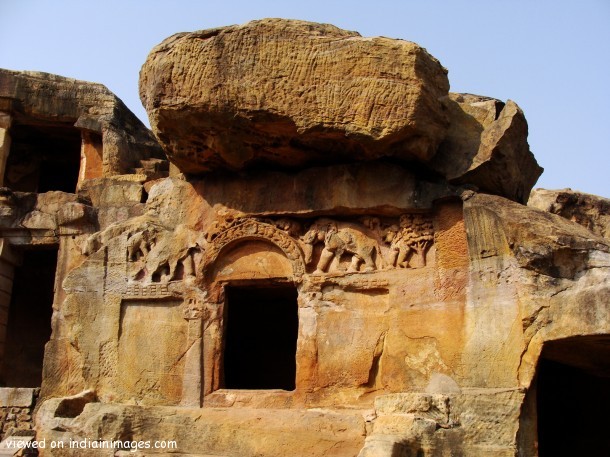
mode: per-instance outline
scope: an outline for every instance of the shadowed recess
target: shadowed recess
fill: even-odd
[[[295,390],[296,363],[295,358],[298,327],[297,291],[293,287],[258,288],[254,287],[226,287],[227,302],[224,365],[225,389],[272,389]]]

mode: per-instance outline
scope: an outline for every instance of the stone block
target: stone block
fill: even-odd
[[[0,407],[31,407],[33,402],[35,388],[30,388],[1,387],[0,390]]]

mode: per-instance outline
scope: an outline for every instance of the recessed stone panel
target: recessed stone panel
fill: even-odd
[[[187,321],[184,319],[180,301],[126,300],[121,303],[121,317],[119,343],[118,371],[125,398],[144,404],[179,404],[182,394],[184,363],[184,355],[187,350]]]

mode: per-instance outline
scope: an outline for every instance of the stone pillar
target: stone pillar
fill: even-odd
[[[11,300],[13,283],[14,271],[15,266],[19,264],[19,258],[11,251],[9,243],[4,239],[0,239],[0,368],[2,365],[4,356],[7,328],[10,304]]]
[[[210,394],[221,387],[222,354],[224,319],[224,302],[209,302],[204,305],[203,328],[203,351],[202,355],[203,361],[202,371],[203,375],[203,383],[202,390],[203,402],[205,405],[205,396]]]
[[[12,121],[12,117],[8,113],[0,112],[0,187],[4,186],[4,178],[6,166],[7,161],[10,150],[11,142],[10,132],[9,132]]]

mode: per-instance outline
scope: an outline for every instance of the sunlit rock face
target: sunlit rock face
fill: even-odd
[[[529,150],[525,117],[516,104],[468,94],[450,94],[446,70],[423,48],[412,42],[386,38],[366,38],[330,25],[278,19],[267,19],[242,25],[178,34],[167,39],[152,50],[140,72],[140,95],[149,115],[152,128],[171,160],[185,173],[198,173],[222,169],[243,170],[257,167],[296,168],[308,165],[368,161],[381,158],[418,163],[454,183],[473,185],[485,191],[523,202],[542,171]]]
[[[436,60],[413,43],[383,38],[370,39],[326,25],[274,19],[171,37],[153,49],[141,72],[141,92],[156,134],[175,168],[160,158],[140,159],[129,173],[111,173],[90,163],[75,192],[0,189],[0,269],[3,291],[33,318],[41,314],[29,302],[48,305],[50,340],[41,342],[40,391],[35,422],[38,439],[66,443],[64,449],[45,449],[46,456],[84,455],[68,443],[81,440],[176,441],[172,454],[210,456],[511,456],[558,455],[568,448],[573,455],[604,455],[604,415],[610,366],[610,246],[604,224],[609,216],[604,198],[538,190],[524,206],[540,170],[527,145],[527,124],[517,104],[480,96],[448,93],[447,74]],[[11,357],[20,333],[7,332],[0,378],[10,381],[20,369],[37,367]],[[4,151],[11,156],[24,138],[17,128],[15,150],[8,141],[23,118],[9,111],[0,115]],[[48,303],[26,280],[47,271]],[[54,262],[29,257],[33,246],[55,252]],[[87,455],[127,455],[125,449],[89,450]],[[578,424],[565,421],[562,406],[578,412]],[[88,132],[82,139],[84,155],[96,152]],[[145,449],[139,455],[167,455],[168,449]],[[0,392],[7,399],[33,391]]]
[[[529,206],[556,214],[583,226],[595,233],[606,238],[610,238],[610,199],[567,189],[555,190],[535,189],[530,196],[528,203]]]
[[[74,130],[79,144],[82,136],[84,158],[81,173],[88,178],[128,173],[141,166],[139,161],[143,159],[165,159],[164,153],[151,133],[118,97],[101,84],[89,82],[41,72],[23,71],[23,72],[0,69],[0,130],[10,123],[13,141],[13,157],[33,142],[46,143],[47,153],[56,155],[55,159],[61,163],[66,151],[52,151],[57,138],[64,139]],[[32,167],[38,158],[27,152],[26,159]]]
[[[275,19],[266,19],[248,24],[174,35],[153,49],[140,73],[140,93],[155,132],[168,153],[183,171],[190,173],[222,168],[238,170],[261,164],[297,167],[307,164],[367,160],[383,157],[428,160],[435,152],[447,129],[447,119],[441,98],[447,95],[449,86],[445,68],[416,43],[385,38],[363,38],[358,33],[342,30],[330,25]]]

